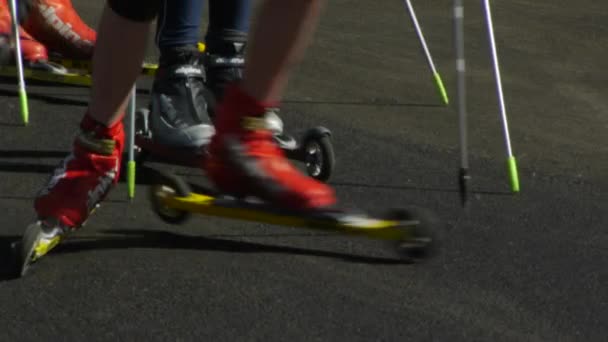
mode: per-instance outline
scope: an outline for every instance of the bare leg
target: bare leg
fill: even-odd
[[[100,25],[98,29],[99,33],[93,58],[93,71],[92,76],[94,81],[91,92],[91,100],[88,113],[95,120],[107,126],[111,126],[122,118],[130,92],[141,70],[141,65],[144,58],[147,37],[151,23],[144,23],[128,20],[118,15],[107,6],[104,9]]]
[[[254,28],[249,39],[250,43],[247,54],[243,80],[241,86],[245,92],[260,102],[268,103],[279,102],[287,85],[290,70],[299,61],[310,41],[317,23],[321,8],[324,1],[320,0],[267,0],[263,4],[257,17],[257,23]]]
[[[265,119],[267,108],[280,104],[292,68],[301,57],[310,40],[320,13],[322,0],[267,0],[262,6],[256,20],[257,24],[249,40],[250,45],[245,61],[244,77],[239,85],[233,84],[228,87],[224,96],[218,106],[216,125],[216,133],[213,138],[205,162],[206,174],[221,191],[240,197],[247,196],[254,196],[281,207],[299,210],[317,209],[333,205],[336,201],[334,191],[330,187],[307,176],[291,165],[273,138]]]

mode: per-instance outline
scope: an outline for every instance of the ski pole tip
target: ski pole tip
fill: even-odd
[[[135,195],[135,175],[136,165],[135,161],[128,161],[127,166],[127,172],[128,194],[128,198],[132,201]]]
[[[469,173],[468,168],[460,168],[459,173],[459,192],[460,196],[461,204],[464,209],[468,208],[469,196],[470,188],[469,190],[469,185],[471,178]]]
[[[449,100],[447,92],[441,78],[439,73],[435,73],[434,76],[435,82],[441,98],[443,102],[446,106],[449,105]]]
[[[513,193],[519,193],[520,189],[520,185],[519,180],[517,164],[516,160],[514,156],[510,156],[508,159],[508,165],[510,181],[511,189]]]
[[[24,86],[21,86],[19,90],[19,98],[21,114],[23,123],[27,126],[27,125],[29,121],[29,109],[28,102],[27,93]]]

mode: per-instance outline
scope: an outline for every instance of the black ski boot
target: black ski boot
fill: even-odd
[[[212,96],[205,86],[205,71],[202,63],[202,57],[195,46],[178,47],[161,51],[159,66],[152,89],[150,111],[151,112],[149,125],[153,140],[158,144],[175,147],[197,148],[208,143],[214,133],[214,129],[208,116],[207,103]]]

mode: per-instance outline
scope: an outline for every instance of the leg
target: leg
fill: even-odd
[[[92,76],[94,81],[92,87],[89,114],[93,119],[109,127],[121,120],[124,113],[130,92],[139,74],[144,57],[146,41],[150,26],[150,22],[139,22],[130,20],[116,14],[111,8],[105,7],[99,29],[99,36],[93,60],[93,71]]]
[[[209,0],[209,25],[205,39],[207,50],[206,61],[207,84],[216,99],[220,99],[227,83],[242,79],[242,70],[244,66],[244,55],[249,27],[250,14],[252,5],[250,0]]]
[[[299,0],[295,1],[267,0],[258,16],[258,24],[252,34],[242,85],[243,90],[257,100],[268,103],[279,102],[286,86],[291,69],[301,58],[311,38],[319,16],[322,3],[320,0]]]
[[[204,0],[182,0],[180,1],[162,0],[160,6],[160,10],[157,22],[156,43],[161,52],[165,50],[187,46],[196,47],[199,40],[199,31],[202,21],[202,17]]]
[[[56,244],[65,232],[80,227],[89,215],[106,196],[118,179],[124,142],[122,118],[126,100],[139,73],[143,57],[145,41],[149,26],[155,12],[152,0],[145,2],[147,12],[141,12],[142,4],[127,3],[119,0],[109,2],[110,7],[105,8],[100,25],[98,43],[93,61],[93,85],[90,105],[86,114],[80,124],[80,131],[74,140],[72,152],[55,171],[48,183],[40,192],[35,201],[34,206],[40,221],[31,226],[40,227],[40,234],[34,241],[34,247],[41,256]]]
[[[290,70],[301,56],[311,36],[320,11],[321,0],[267,0],[262,6],[256,22],[257,26],[252,34],[245,67],[244,78],[240,84],[228,86],[224,97],[218,107],[217,130],[210,147],[210,155],[206,164],[207,173],[220,189],[238,196],[253,195],[278,205],[292,209],[313,209],[332,205],[336,201],[332,189],[302,174],[290,165],[272,139],[272,133],[268,130],[264,115],[267,109],[278,105],[287,83]]]

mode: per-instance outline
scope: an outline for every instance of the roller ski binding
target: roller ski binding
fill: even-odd
[[[149,159],[187,166],[199,167],[206,153],[206,148],[215,132],[211,119],[214,115],[216,96],[223,94],[223,88],[217,85],[240,75],[226,74],[239,69],[237,65],[218,65],[220,57],[210,60],[206,54],[207,66],[202,65],[203,58],[196,47],[181,47],[162,52],[158,71],[152,90],[151,102],[148,108],[139,109],[136,113],[135,142],[136,148],[136,162],[140,165]],[[331,132],[322,126],[308,130],[299,141],[283,132],[283,124],[276,110],[269,110],[265,116],[266,125],[273,134],[274,139],[290,159],[302,161],[306,164],[307,172],[310,176],[319,180],[326,181],[331,177],[335,163],[334,151],[330,139]],[[212,76],[211,80],[207,80],[207,73]]]
[[[432,256],[438,250],[440,225],[436,217],[428,211],[420,208],[413,208],[392,210],[383,215],[376,216],[359,212],[324,209],[305,211],[292,211],[276,207],[252,198],[239,198],[192,192],[190,186],[180,178],[164,172],[150,188],[150,200],[153,211],[164,221],[171,224],[181,224],[188,220],[193,213],[211,216],[286,226],[335,232],[387,241],[392,245],[399,258],[408,262],[416,262]]]
[[[299,141],[293,137],[282,132],[282,123],[279,117],[273,112],[269,112],[265,117],[275,133],[274,138],[280,147],[285,151],[288,158],[304,163],[308,175],[320,181],[328,181],[332,174],[335,166],[335,156],[333,146],[331,142],[331,132],[326,128],[320,126],[307,130]],[[140,166],[148,160],[161,161],[185,166],[196,167],[200,166],[201,158],[204,158],[205,148],[196,146],[190,147],[172,147],[156,142],[150,127],[150,111],[146,109],[139,109],[136,114],[135,146],[136,150],[136,161]],[[213,127],[209,127],[209,136],[203,145],[207,145],[213,133]]]

